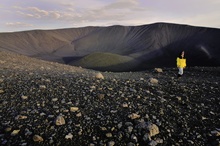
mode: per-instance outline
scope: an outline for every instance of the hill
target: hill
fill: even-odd
[[[120,26],[98,27],[92,27],[76,28],[53,30],[38,30],[9,33],[0,33],[0,50],[14,52],[32,57],[50,61],[87,67],[93,69],[99,69],[109,71],[127,71],[127,66],[134,66],[128,69],[132,71],[137,70],[145,70],[146,68],[163,67],[174,67],[175,65],[176,57],[182,49],[185,51],[187,56],[187,62],[188,66],[220,66],[220,40],[220,30],[213,28],[196,27],[192,26],[166,23],[156,23],[152,24],[139,26]],[[123,59],[118,59],[118,65],[125,69],[118,70],[118,67],[112,67],[112,64],[117,64],[117,63],[107,59],[102,62],[107,62],[104,67],[98,67],[91,63],[88,65],[82,60],[87,60],[89,55],[90,60],[98,62],[102,55],[102,53],[113,54],[121,56]],[[123,60],[125,57],[136,61],[131,63],[130,61],[121,63],[120,60]],[[95,53],[97,55],[90,55]]]
[[[220,121],[219,117],[220,93],[219,85],[220,75],[220,67],[197,67],[187,68],[183,77],[177,80],[175,75],[177,68],[163,68],[163,72],[159,73],[152,69],[141,72],[122,72],[118,73],[106,72],[102,72],[104,79],[95,78],[96,71],[84,69],[67,65],[40,60],[16,54],[3,52],[0,51],[0,141],[0,145],[94,145],[123,146],[127,145],[131,146],[136,145],[158,146],[163,145],[181,145],[218,146],[220,143]]]

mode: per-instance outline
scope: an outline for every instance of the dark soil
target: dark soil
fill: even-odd
[[[88,70],[29,58],[23,56],[5,53],[1,52],[0,57],[0,118],[1,122],[0,127],[0,141],[1,145],[72,145],[106,145],[110,146],[115,145],[176,145],[220,146],[220,140],[220,67],[189,67],[184,70],[184,76],[178,80],[176,75],[177,68],[163,68],[163,73],[157,73],[153,69],[141,72],[125,72],[121,73],[101,72],[105,79],[98,79],[94,77],[97,72],[92,70]],[[148,126],[151,122],[159,127],[159,133],[146,138],[146,134],[149,134],[149,130],[139,126],[144,123]],[[65,124],[58,126],[55,122],[57,116],[62,116],[65,120]],[[36,142],[33,139],[34,134],[42,137],[44,141]],[[150,78],[158,79],[158,83],[151,83]],[[132,119],[129,115],[136,113],[138,117]],[[74,112],[70,111],[71,106],[79,109]],[[73,137],[68,139],[66,137],[69,133]],[[14,130],[19,130],[17,134],[13,134]]]

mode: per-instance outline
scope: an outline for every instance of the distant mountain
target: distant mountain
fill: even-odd
[[[8,51],[45,60],[80,66],[87,68],[105,71],[126,71],[143,70],[154,67],[176,67],[176,58],[181,50],[186,51],[187,63],[188,66],[220,66],[220,29],[213,28],[197,27],[186,25],[163,23],[156,23],[154,24],[135,26],[120,26],[98,27],[90,27],[50,30],[38,30],[9,33],[0,33],[0,51]]]

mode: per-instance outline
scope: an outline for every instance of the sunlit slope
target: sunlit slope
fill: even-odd
[[[83,28],[64,29],[56,30],[37,30],[20,32],[8,33],[0,33],[0,49],[2,50],[14,52],[30,56],[38,56],[40,57],[44,55],[52,55],[58,51],[63,49],[63,51],[58,52],[62,55],[59,56],[65,56],[74,49],[74,45],[71,45],[72,40],[76,40],[82,37],[92,31],[93,31],[93,27],[87,27]]]
[[[75,62],[70,63],[71,65],[80,66],[86,68],[98,70],[104,71],[108,70],[109,71],[125,71],[136,70],[140,63],[141,62],[139,62],[133,58],[128,56],[124,56],[116,54],[108,53],[104,53],[99,52],[95,53],[92,53]]]

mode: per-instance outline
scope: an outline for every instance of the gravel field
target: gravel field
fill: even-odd
[[[24,56],[2,52],[0,54],[0,144],[8,146],[13,145],[29,146],[34,145],[72,145],[76,146],[80,145],[97,146],[157,146],[216,146],[220,146],[220,67],[194,67],[186,68],[184,76],[180,79],[176,78],[177,69],[173,68],[162,68],[162,72],[159,70],[152,69],[140,72],[125,72],[119,73],[105,72],[101,72],[33,59]]]

